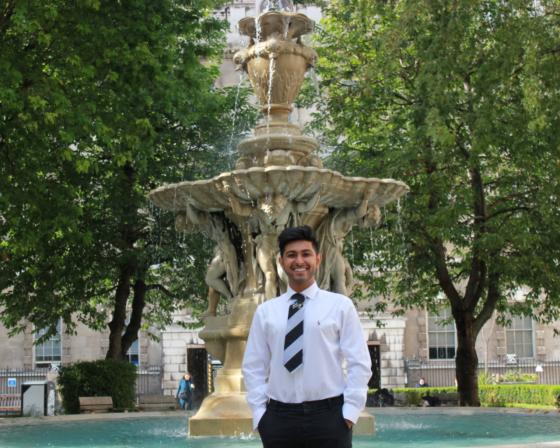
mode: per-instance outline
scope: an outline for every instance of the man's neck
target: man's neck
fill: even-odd
[[[313,280],[311,282],[307,282],[303,284],[298,284],[300,283],[294,284],[289,284],[290,287],[294,292],[299,293],[307,289],[315,283],[315,279],[311,279]]]

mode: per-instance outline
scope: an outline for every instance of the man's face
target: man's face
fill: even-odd
[[[302,240],[289,243],[286,246],[283,255],[279,257],[280,263],[285,272],[288,277],[290,286],[294,291],[298,292],[302,291],[314,283],[316,272],[321,260],[320,255],[316,253],[312,243],[309,241]]]

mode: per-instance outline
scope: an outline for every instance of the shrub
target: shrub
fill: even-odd
[[[498,380],[497,379],[495,375],[489,373],[483,372],[479,374],[478,375],[478,384],[479,386],[483,385],[487,385],[496,384]]]
[[[423,403],[422,397],[428,395],[434,397],[442,398],[446,402],[446,396],[455,396],[457,391],[455,387],[423,387],[421,388],[396,388],[391,391],[395,394],[396,401],[405,406],[419,406]]]
[[[509,382],[516,383],[535,383],[538,377],[536,373],[523,373],[519,371],[509,371],[504,374],[496,376],[498,383],[505,383]]]
[[[509,385],[501,384],[488,384],[486,385],[479,385],[479,395],[482,406],[491,407],[495,407],[514,406],[523,407],[523,405],[538,406],[547,406],[560,408],[560,385],[552,385],[518,384]],[[457,395],[457,391],[456,387],[428,387],[426,388],[396,388],[391,391],[395,396],[396,404],[403,406],[417,406],[422,404],[422,396],[428,395],[440,398],[443,403],[451,404],[456,402]],[[372,394],[375,390],[373,389],[368,392]]]
[[[481,386],[479,389],[479,395],[483,406],[494,406],[499,407],[509,404],[524,405],[522,404],[556,406],[556,398],[560,392],[560,386],[556,385],[545,385],[525,384],[505,385],[495,385]]]
[[[136,367],[128,362],[109,360],[99,360],[90,362],[81,362],[61,368],[58,381],[61,390],[63,405],[67,413],[79,413],[79,396],[112,396],[113,404],[116,409],[134,409],[135,396]]]

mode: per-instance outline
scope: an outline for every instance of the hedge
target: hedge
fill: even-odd
[[[560,409],[560,385],[513,384],[515,385],[483,385],[479,386],[479,395],[482,406],[493,407],[503,407],[509,404],[515,404],[521,407],[523,404],[532,405],[542,405],[556,407]],[[391,390],[396,399],[399,394],[405,406],[416,406],[422,404],[422,396],[428,395],[443,398],[447,395],[449,397],[454,397],[458,394],[456,387],[426,387],[422,388],[396,388]],[[371,389],[368,393],[374,393],[376,389]]]
[[[496,407],[502,407],[509,403],[554,406],[560,407],[558,401],[560,397],[560,385],[537,385],[513,384],[511,385],[488,385],[480,386],[479,391],[479,395],[483,406]]]
[[[79,413],[79,396],[112,396],[114,409],[133,409],[135,405],[135,396],[136,366],[125,361],[105,360],[99,360],[90,362],[81,362],[61,368],[58,380],[60,387],[64,409],[68,413]]]
[[[396,388],[391,391],[395,394],[400,394],[404,395],[404,406],[417,406],[422,404],[422,397],[426,395],[441,397],[444,395],[456,395],[457,391],[456,387],[424,387],[420,388]]]

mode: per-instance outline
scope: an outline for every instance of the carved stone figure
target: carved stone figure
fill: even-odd
[[[208,292],[207,298],[208,306],[206,312],[202,313],[201,317],[216,316],[217,314],[217,309],[219,302],[220,297],[220,293],[211,287],[209,287]]]
[[[228,270],[228,266],[224,259],[223,255],[217,246],[216,248],[214,256],[208,267],[205,278],[206,284],[218,292],[227,299],[231,299],[233,295],[224,278],[227,278]]]
[[[319,277],[319,286],[348,296],[352,288],[353,282],[353,276],[351,266],[344,256],[343,252],[344,238],[354,225],[359,224],[365,224],[365,217],[368,216],[368,204],[369,192],[366,192],[362,201],[356,208],[346,208],[330,210],[328,215],[321,222],[317,230],[322,256],[322,267]],[[374,217],[378,211],[378,207],[372,207]]]
[[[257,226],[254,237],[256,260],[264,278],[264,290],[265,300],[277,296],[281,277],[280,270],[277,264],[278,252],[277,235],[288,225],[298,225],[301,215],[310,211],[317,206],[320,198],[320,192],[318,191],[303,201],[296,201],[290,200],[283,194],[273,194],[259,198],[255,208],[250,204],[245,203],[234,197],[230,197],[230,204],[235,214],[248,217],[252,214],[256,217]]]
[[[225,217],[217,214],[204,212],[188,205],[186,211],[181,223],[186,229],[196,226],[200,229],[217,244],[213,258],[208,268],[205,279],[208,286],[229,300],[236,294],[239,283],[239,265],[235,246],[231,242]]]

